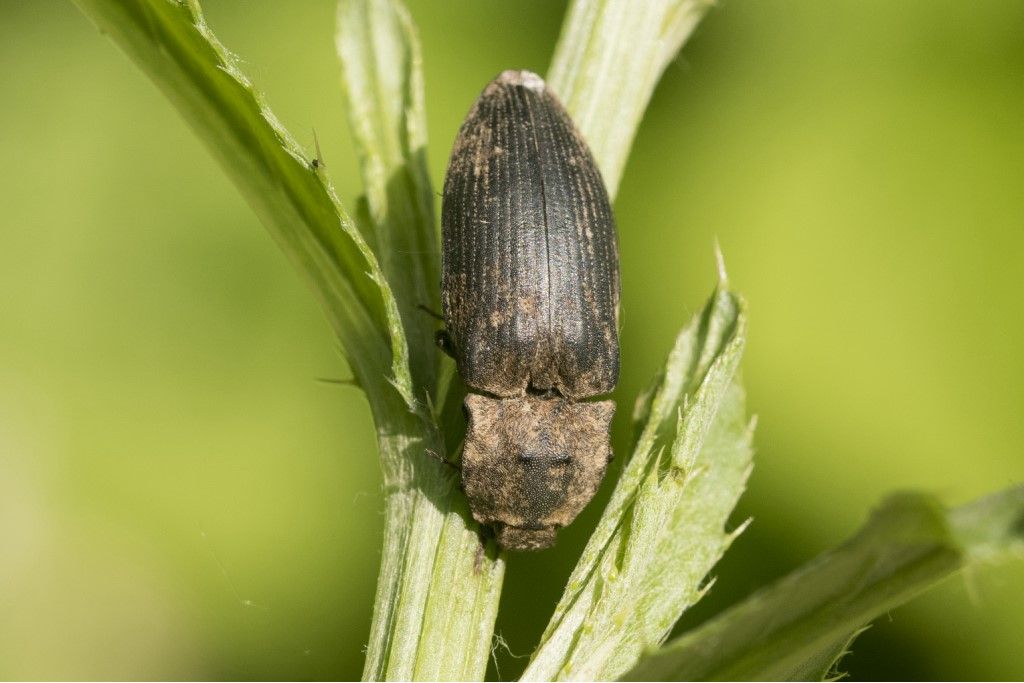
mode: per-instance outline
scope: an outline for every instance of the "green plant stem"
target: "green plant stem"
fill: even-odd
[[[441,464],[423,455],[422,443],[397,437],[390,444],[382,442],[382,448],[394,447],[394,452],[381,455],[418,459],[415,486],[399,487],[386,491],[384,545],[364,675],[365,680],[481,680],[485,672],[504,568],[492,543],[483,547],[476,529],[467,528],[468,511],[462,498],[455,490],[453,475]]]
[[[485,548],[452,476],[436,459],[448,457],[434,415],[429,415],[423,441],[406,437],[420,433],[422,425],[410,424],[382,434],[381,454],[385,467],[385,539],[364,673],[364,679],[481,680],[485,673],[504,569],[492,543]],[[410,16],[398,0],[341,0],[338,5],[337,45],[350,124],[360,161],[367,208],[363,227],[380,255],[383,269],[396,295],[410,346],[410,363],[418,397],[433,399],[434,407],[449,401],[435,391],[438,351],[433,341],[435,321],[418,306],[437,308],[439,269],[432,191],[426,166],[426,124],[419,41]],[[390,464],[413,467],[412,476],[397,476]]]

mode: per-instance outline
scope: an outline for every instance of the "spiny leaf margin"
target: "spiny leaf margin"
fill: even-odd
[[[410,364],[418,396],[434,396],[439,352],[433,342],[435,322],[419,306],[437,308],[439,279],[437,228],[434,213],[434,197],[426,161],[427,132],[421,50],[416,30],[409,12],[398,0],[340,0],[338,4],[336,41],[348,119],[359,160],[364,190],[366,227],[388,282],[394,291],[409,342]]]
[[[858,533],[842,545],[826,553],[772,585],[644,658],[622,680],[782,680],[793,671],[800,671],[802,664],[880,615],[904,603],[941,580],[966,567],[1008,557],[1024,558],[1024,485],[1018,485],[949,511],[932,494],[899,493],[884,501]]]
[[[239,67],[234,56],[221,44],[206,23],[197,0],[74,0],[77,6],[133,59],[168,97],[221,164],[277,242],[313,289],[340,341],[349,364],[376,411],[391,403],[395,389],[408,410],[418,410],[409,368],[407,344],[394,297],[375,256],[340,203],[328,179],[280,123]],[[390,348],[390,356],[380,353]]]
[[[704,308],[680,333],[654,392],[643,397],[637,411],[644,424],[633,455],[625,467],[609,503],[574,572],[522,680],[590,678],[605,680],[614,678],[633,666],[644,650],[661,643],[683,610],[703,596],[705,577],[738,532],[726,532],[725,524],[745,486],[751,465],[753,424],[746,420],[742,390],[736,375],[745,342],[746,319],[744,302],[722,281]]]

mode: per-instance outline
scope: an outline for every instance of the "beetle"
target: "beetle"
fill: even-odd
[[[469,390],[464,405],[468,423],[461,464],[462,482],[475,520],[494,528],[500,546],[516,550],[542,549],[553,545],[557,529],[571,522],[595,494],[612,455],[608,429],[616,406],[612,400],[585,400],[613,391],[619,372],[618,312],[619,284],[617,237],[608,195],[594,159],[571,118],[543,80],[533,72],[509,70],[489,83],[472,107],[456,138],[446,173],[442,205],[442,308],[446,329],[441,339]]]

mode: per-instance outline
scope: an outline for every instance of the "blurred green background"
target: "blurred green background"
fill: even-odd
[[[360,673],[379,553],[382,504],[368,409],[357,391],[314,381],[348,374],[319,310],[245,204],[159,92],[67,2],[6,0],[0,5],[0,588],[0,678],[354,678]],[[617,202],[623,268],[623,378],[617,393],[622,417],[661,361],[676,330],[701,303],[714,283],[713,239],[720,239],[734,283],[751,302],[751,330],[745,367],[751,410],[759,415],[757,467],[739,513],[755,521],[728,555],[710,598],[685,618],[693,624],[846,536],[886,491],[920,486],[954,504],[1024,479],[1024,186],[1024,2],[729,0],[716,7],[665,75],[637,139]],[[845,665],[854,678],[1024,678],[1024,567],[992,567],[953,581],[888,616],[862,637]],[[333,1],[206,0],[207,17],[286,124],[312,151],[315,127],[330,174],[350,206],[359,192],[333,49]],[[558,1],[429,3],[410,4],[424,43],[433,178],[439,186],[456,127],[485,81],[506,67],[546,70],[565,6]],[[552,552],[511,557],[498,627],[515,655],[528,654],[598,511],[597,503]],[[500,675],[510,677],[525,663],[500,650]],[[628,438],[621,418],[614,431],[619,453]]]

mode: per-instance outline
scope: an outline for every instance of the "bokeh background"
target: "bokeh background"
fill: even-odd
[[[0,5],[0,670],[1,678],[355,678],[360,672],[379,554],[382,503],[369,412],[357,391],[316,382],[317,377],[346,377],[346,367],[315,304],[237,193],[155,87],[68,2],[5,0]],[[698,308],[714,283],[713,242],[720,240],[734,285],[750,299],[751,319],[745,374],[752,411],[759,415],[757,467],[739,513],[755,520],[721,565],[712,596],[685,619],[696,622],[843,538],[892,489],[925,488],[954,504],[1024,479],[1024,5],[1019,0],[964,2],[925,0],[727,0],[712,12],[662,80],[636,142],[617,203],[623,270],[623,378],[616,397],[625,409],[656,370],[679,326]],[[991,567],[949,582],[875,624],[844,663],[855,679],[1024,678],[1024,566]],[[206,0],[207,17],[288,126],[312,151],[315,128],[331,175],[350,206],[360,190],[333,56],[333,1]],[[456,128],[482,85],[506,67],[546,70],[565,4],[548,0],[441,3],[411,2],[424,44],[433,179],[439,185]],[[537,637],[597,513],[597,503],[552,552],[510,558],[499,629],[509,646],[497,658],[501,677],[514,676]],[[614,434],[621,453],[628,434],[621,419]]]

